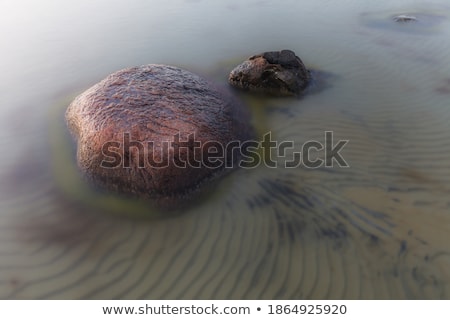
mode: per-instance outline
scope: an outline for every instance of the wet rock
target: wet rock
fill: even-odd
[[[300,95],[307,86],[310,80],[310,73],[306,68],[300,58],[291,50],[283,50],[281,51],[267,52],[253,56],[239,65],[231,71],[228,80],[232,86],[245,90],[261,93],[279,96],[295,96]]]
[[[398,15],[393,17],[393,20],[396,22],[404,23],[413,22],[417,21],[417,18],[415,16],[402,14],[403,15]]]
[[[77,141],[77,159],[79,167],[86,177],[100,187],[120,193],[154,200],[159,205],[172,207],[174,204],[190,198],[209,181],[225,172],[225,167],[233,167],[239,158],[239,148],[224,148],[231,141],[242,141],[250,138],[249,115],[246,109],[229,94],[193,73],[172,66],[156,65],[147,65],[122,70],[112,74],[80,95],[71,103],[66,112],[66,118],[69,129]]]

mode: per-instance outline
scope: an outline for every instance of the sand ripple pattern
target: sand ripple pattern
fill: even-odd
[[[263,167],[251,170],[238,170],[222,181],[213,197],[190,209],[181,216],[158,220],[139,220],[113,216],[93,210],[63,195],[59,191],[44,153],[17,166],[11,164],[1,177],[16,184],[4,190],[0,205],[0,298],[77,299],[240,299],[439,298],[450,298],[450,246],[446,240],[450,227],[450,203],[448,199],[450,182],[449,147],[441,142],[449,139],[449,113],[437,108],[432,113],[418,107],[412,112],[404,112],[402,105],[394,105],[358,114],[349,108],[317,105],[318,96],[304,100],[304,108],[275,106],[269,111],[273,132],[277,139],[295,141],[298,145],[309,139],[323,140],[324,127],[333,131],[336,139],[350,139],[344,155],[351,168],[287,169],[283,168],[271,169]],[[26,164],[39,169],[30,171],[31,179],[12,179],[10,173],[19,174]]]

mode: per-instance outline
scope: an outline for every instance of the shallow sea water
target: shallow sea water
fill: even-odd
[[[22,3],[7,0],[0,3],[0,32],[2,43],[0,66],[0,144],[2,148],[0,176],[0,298],[142,299],[161,298],[249,299],[430,298],[450,298],[450,126],[450,7],[443,2],[401,1],[321,1],[172,1],[168,4],[154,1],[76,1],[62,4],[51,0]],[[333,131],[335,139],[349,140],[342,153],[350,167],[278,169],[237,170],[218,183],[212,192],[176,217],[145,219],[146,211],[141,206],[89,193],[73,171],[73,155],[63,116],[66,107],[75,96],[114,71],[127,67],[151,63],[172,64],[204,75],[226,86],[226,75],[237,62],[262,51],[288,49],[295,51],[308,67],[332,74],[325,89],[298,99],[252,98],[240,95],[252,108],[258,132],[270,131],[277,140],[293,141],[299,146],[309,140],[324,141],[324,131]],[[416,14],[418,23],[394,23],[392,17],[397,14]]]

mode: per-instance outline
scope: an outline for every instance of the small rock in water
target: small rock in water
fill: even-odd
[[[211,180],[224,173],[225,169],[234,167],[240,155],[239,147],[225,148],[229,142],[248,140],[252,135],[248,110],[228,93],[218,89],[209,82],[192,73],[175,67],[162,65],[147,65],[125,69],[112,74],[80,95],[71,103],[66,112],[66,119],[70,130],[77,141],[77,159],[79,167],[86,177],[96,185],[105,189],[128,195],[155,200],[156,204],[165,207],[176,207],[176,203],[183,202]]]
[[[417,21],[417,18],[415,16],[409,15],[398,15],[394,17],[393,18],[394,21],[402,23],[415,22]]]
[[[231,85],[237,88],[254,92],[280,96],[296,96],[301,94],[308,85],[310,80],[310,73],[306,68],[300,58],[291,50],[284,50],[280,51],[266,52],[251,57],[235,68],[231,71],[228,80]]]

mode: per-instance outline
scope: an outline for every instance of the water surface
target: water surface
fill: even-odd
[[[418,1],[341,1],[338,5],[332,1],[173,1],[166,3],[147,1],[79,1],[62,4],[51,0],[14,2],[2,1],[0,25],[2,44],[0,64],[0,142],[2,149],[0,180],[0,298],[268,298],[449,298],[450,164],[450,128],[450,35],[449,8],[443,0],[431,4]],[[256,125],[271,131],[278,140],[290,140],[299,145],[309,140],[323,141],[325,131],[333,131],[335,139],[350,140],[342,153],[351,167],[279,169],[238,170],[219,183],[213,193],[179,216],[168,219],[130,219],[132,208],[83,198],[69,172],[71,140],[65,136],[63,112],[74,96],[118,69],[150,63],[172,64],[202,74],[226,85],[227,72],[240,60],[265,50],[291,49],[297,53],[308,67],[334,74],[325,90],[299,99],[242,99],[261,108]],[[391,18],[397,14],[417,14],[418,24],[395,24]]]

